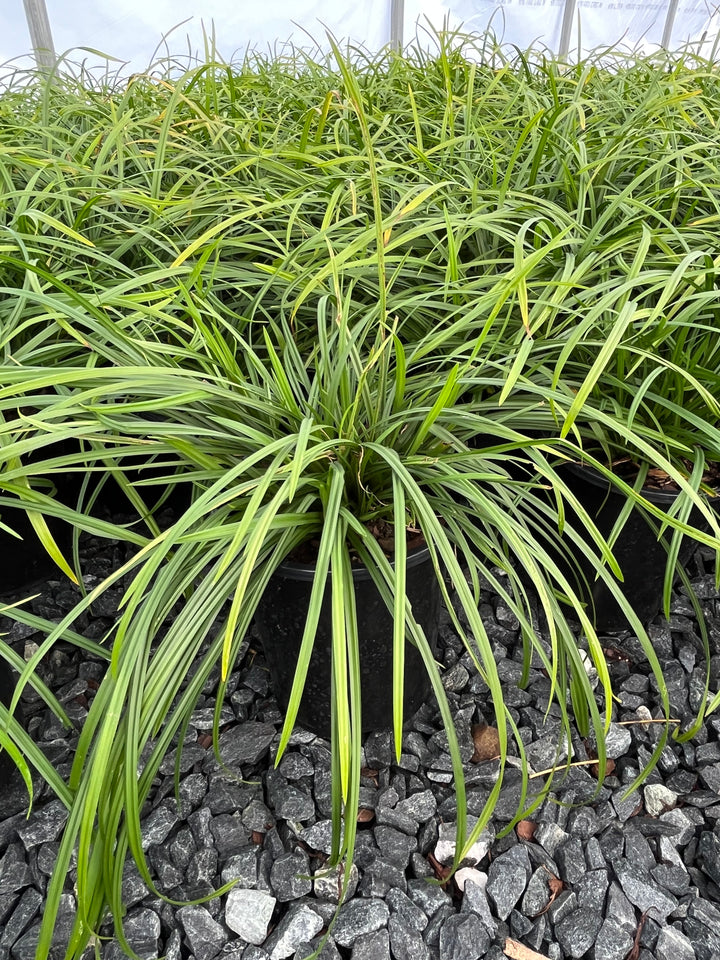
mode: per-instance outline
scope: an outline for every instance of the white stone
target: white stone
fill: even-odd
[[[263,891],[240,888],[233,888],[228,894],[225,911],[225,922],[229,928],[247,942],[256,945],[260,945],[265,941],[269,925],[277,899]]]
[[[456,851],[456,825],[452,823],[441,823],[439,829],[439,838],[434,851],[435,858],[442,864],[448,864],[454,859]],[[495,831],[490,827],[486,827],[481,832],[471,847],[466,853],[464,859],[473,864],[478,863],[488,852],[495,838]],[[477,818],[469,816],[467,822],[468,835],[477,823]]]
[[[24,654],[23,654],[25,662],[29,662],[35,654],[39,651],[39,647],[37,643],[33,641],[26,641],[24,648]]]
[[[675,807],[677,802],[678,796],[677,794],[662,784],[648,784],[644,789],[644,801],[647,814],[653,817],[657,817],[662,813]]]
[[[483,891],[485,890],[487,883],[487,874],[472,867],[461,867],[454,875],[457,886],[460,891],[464,891],[466,882],[470,881]]]

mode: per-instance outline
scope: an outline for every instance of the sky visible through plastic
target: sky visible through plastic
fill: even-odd
[[[128,62],[127,71],[143,71],[156,56],[192,54],[204,58],[203,30],[214,34],[217,51],[226,61],[243,55],[248,48],[279,51],[288,39],[298,46],[311,47],[314,39],[327,49],[324,32],[329,28],[338,39],[348,39],[376,50],[390,40],[390,0],[214,0],[45,0],[57,54],[75,50],[70,59],[97,62],[97,58],[76,49],[85,46]],[[523,48],[537,42],[557,51],[565,0],[405,0],[405,41],[427,34],[427,27],[441,28],[444,24],[480,32],[490,25],[498,37]],[[570,49],[577,47],[579,17],[581,46],[585,50],[604,44],[653,48],[660,43],[669,0],[578,0]],[[673,47],[707,38],[702,53],[709,55],[720,27],[720,0],[679,0],[671,41]],[[0,0],[0,63],[30,54],[31,47],[23,0]],[[22,59],[17,65],[28,65],[31,61]],[[171,30],[165,46],[161,40]]]

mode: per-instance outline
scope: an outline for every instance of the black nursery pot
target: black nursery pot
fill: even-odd
[[[255,623],[263,645],[275,693],[282,710],[287,709],[307,614],[315,566],[285,562],[271,579],[257,611]],[[359,638],[363,733],[392,727],[393,650],[393,618],[366,568],[353,569]],[[299,724],[325,737],[330,735],[331,650],[332,644],[331,609],[331,585],[329,575],[298,719]],[[432,650],[436,650],[441,598],[441,591],[428,548],[424,547],[408,555],[406,570],[406,591],[415,619],[423,629]],[[404,715],[408,719],[429,696],[430,685],[421,656],[413,644],[407,641],[405,650]]]
[[[640,509],[634,507],[612,549],[624,577],[620,586],[641,622],[646,624],[661,611],[667,552],[672,535],[670,530],[659,541],[656,531]],[[626,497],[614,489],[606,478],[593,469],[572,464],[563,468],[566,481],[595,522],[601,534],[607,538],[626,502]],[[588,603],[588,610],[597,630],[617,631],[629,628],[626,616],[604,582],[595,578],[596,570],[584,556],[579,564],[587,583],[574,574],[581,595]],[[647,487],[641,491],[643,497],[664,511],[668,510],[676,500],[676,492]],[[689,561],[698,544],[686,536],[681,544],[678,560],[683,565]],[[705,525],[703,516],[694,508],[689,521],[701,527]]]
[[[53,575],[58,569],[40,541],[23,507],[0,507],[0,519],[19,536],[13,536],[0,529],[0,596],[22,589]],[[81,474],[69,472],[62,475],[53,475],[52,480],[55,487],[54,497],[68,507],[76,501],[81,482]],[[73,531],[71,525],[54,517],[46,515],[45,520],[50,531],[63,556],[67,558],[71,555]],[[73,452],[77,448],[67,441],[60,441],[45,448],[45,456],[50,457]]]
[[[44,579],[61,576],[58,568],[41,543],[23,507],[1,507],[0,520],[16,532],[17,538],[0,529],[0,596],[28,588]],[[112,475],[105,477],[101,489],[96,491],[101,474],[93,474],[85,503],[86,511],[88,498],[98,491],[91,513],[96,517],[104,514],[134,513],[134,508]],[[82,471],[69,470],[63,474],[53,474],[51,478],[55,487],[54,498],[66,506],[75,507],[81,492],[84,475]],[[73,525],[46,514],[46,523],[63,556],[70,559],[72,549]],[[190,483],[171,484],[163,504],[177,515],[182,514],[190,504],[192,487]],[[127,467],[123,472],[130,482],[166,476],[170,469],[149,464],[144,467]],[[75,441],[62,441],[45,448],[45,457],[78,452],[79,448]],[[163,492],[163,488],[159,485],[138,488],[151,511]]]
[[[0,658],[0,701],[5,707],[9,707],[15,690],[16,679],[13,671],[6,661]],[[0,747],[0,793],[15,775],[17,770],[14,762],[4,750]],[[22,711],[19,704],[15,712],[15,717],[22,722]]]

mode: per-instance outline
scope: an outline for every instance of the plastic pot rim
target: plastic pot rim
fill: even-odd
[[[273,575],[300,581],[313,581],[315,577],[316,565],[285,560],[279,566]],[[411,568],[420,565],[430,557],[430,551],[426,544],[408,552],[406,559],[406,568]],[[352,568],[353,581],[363,581],[372,579],[371,574],[365,565]],[[389,562],[394,566],[394,561]],[[331,576],[330,570],[327,577]]]
[[[576,476],[585,480],[594,486],[602,489],[608,494],[615,494],[619,496],[624,496],[623,492],[614,487],[612,483],[606,476],[602,474],[592,465],[586,465],[579,462],[569,462],[565,464],[566,468]],[[680,492],[678,489],[666,490],[651,486],[642,486],[638,492],[644,498],[652,503],[661,504],[672,504],[677,498]],[[720,498],[720,491],[716,491],[715,496],[709,499],[714,500]]]

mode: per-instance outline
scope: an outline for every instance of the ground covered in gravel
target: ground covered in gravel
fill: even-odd
[[[395,763],[390,733],[371,734],[365,743],[361,822],[349,893],[323,954],[323,959],[378,960],[472,960],[507,956],[609,960],[709,960],[720,956],[720,717],[711,716],[692,744],[670,743],[642,791],[623,800],[624,791],[647,761],[660,733],[657,691],[636,639],[621,635],[605,640],[618,701],[607,744],[611,771],[599,793],[592,765],[576,765],[555,782],[553,793],[521,826],[498,838],[516,812],[521,772],[511,766],[492,822],[455,878],[444,886],[429,884],[452,859],[456,815],[449,755],[437,712],[428,705],[408,724],[400,763]],[[126,934],[140,957],[176,960],[301,960],[317,946],[338,905],[339,876],[325,867],[330,847],[330,756],[328,742],[297,729],[278,770],[273,769],[282,716],[273,698],[260,646],[249,636],[226,705],[220,752],[231,773],[216,762],[211,746],[213,690],[210,683],[192,721],[183,755],[179,806],[174,797],[173,758],[168,758],[144,816],[144,848],[161,890],[172,900],[198,899],[234,879],[233,890],[202,905],[175,907],[148,892],[133,865],[125,876]],[[0,788],[0,959],[32,960],[44,896],[67,811],[39,782],[34,814],[26,819],[24,788],[16,781]],[[494,648],[507,702],[520,729],[534,772],[553,766],[558,750],[558,711],[546,712],[549,679],[534,669],[526,690],[517,688],[523,657],[513,616],[495,596],[484,595],[482,611]],[[477,744],[492,716],[483,685],[447,619],[442,624],[440,657],[463,748],[471,812],[479,813],[499,771],[496,760],[478,760]],[[23,699],[28,728],[60,771],[67,771],[77,735],[105,667],[60,646],[44,667],[46,678],[78,728],[68,734],[28,691]],[[669,623],[658,618],[651,627],[653,643],[664,668],[674,717],[686,722],[705,690],[702,647],[687,597],[677,592]],[[689,570],[710,625],[713,687],[720,676],[720,602],[700,551]],[[38,615],[57,620],[77,599],[71,585],[49,580],[29,606]],[[83,546],[88,585],[93,585],[120,561],[119,548],[88,540]],[[118,595],[107,595],[77,626],[90,637],[101,638],[111,624]],[[0,629],[25,656],[40,639],[31,628],[0,619]],[[61,957],[75,909],[71,871],[56,933],[57,957]],[[592,745],[573,737],[573,761],[592,759]],[[109,960],[123,956],[109,929],[100,954]]]

